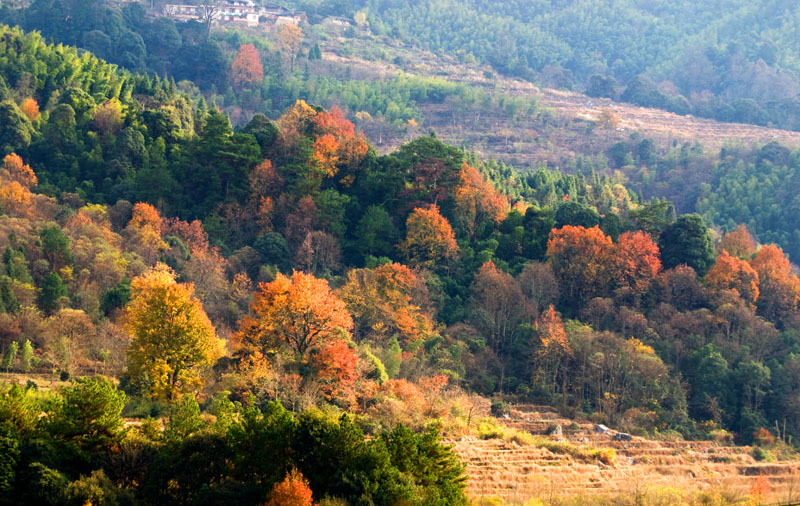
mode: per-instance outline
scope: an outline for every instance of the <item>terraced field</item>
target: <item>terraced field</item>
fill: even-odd
[[[523,503],[532,498],[548,499],[554,496],[640,494],[649,490],[669,488],[687,491],[711,490],[724,493],[728,497],[744,497],[756,490],[761,490],[765,502],[780,503],[800,500],[800,462],[760,463],[750,456],[751,448],[719,445],[709,441],[654,441],[636,437],[627,442],[613,441],[611,435],[593,433],[591,424],[581,424],[580,429],[565,435],[563,439],[579,447],[584,446],[612,448],[617,452],[614,465],[585,461],[566,454],[554,453],[544,448],[496,439],[484,440],[465,438],[451,443],[467,465],[468,491],[474,497],[500,497],[506,501]],[[546,408],[535,406],[517,406],[506,425],[538,434],[545,434],[547,429],[556,424],[566,427],[573,422],[558,416]]]

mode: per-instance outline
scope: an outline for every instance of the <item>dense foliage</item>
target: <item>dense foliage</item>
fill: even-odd
[[[238,504],[311,504],[311,500],[337,499],[353,505],[388,504],[460,505],[466,502],[461,488],[463,467],[432,430],[418,434],[400,426],[368,441],[347,414],[337,418],[314,410],[295,417],[275,401],[260,408],[224,402],[214,405],[215,423],[202,419],[197,402],[189,396],[174,405],[162,433],[152,418],[135,428],[125,428],[121,414],[126,397],[105,379],[81,379],[56,394],[43,395],[17,386],[3,389],[0,399],[0,442],[3,446],[1,503],[24,505],[120,504],[154,504],[165,505],[218,504],[222,501],[234,501]]]
[[[716,241],[700,214],[677,215],[670,202],[644,201],[623,184],[623,175],[599,176],[592,160],[576,159],[574,176],[543,169],[522,176],[499,164],[484,163],[428,135],[380,157],[338,108],[326,110],[298,100],[274,122],[259,114],[235,132],[226,115],[179,91],[172,81],[128,74],[76,49],[45,44],[40,36],[2,27],[2,99],[0,190],[0,341],[4,370],[80,379],[51,394],[37,394],[34,386],[4,388],[0,402],[1,490],[27,504],[98,502],[101,495],[123,504],[215,504],[224,500],[252,504],[344,499],[349,504],[462,504],[462,469],[428,422],[450,416],[455,434],[469,430],[471,413],[462,413],[471,393],[557,405],[566,413],[646,434],[672,429],[696,438],[724,428],[747,442],[757,430],[784,420],[787,434],[800,435],[800,415],[794,403],[800,383],[800,282],[783,250],[740,227]],[[611,149],[608,162],[636,172],[635,160],[680,170],[703,153],[680,147],[658,159],[650,142],[635,139]],[[765,167],[795,167],[798,155],[769,144],[752,163]],[[703,211],[723,210],[731,228],[739,219],[727,200]],[[139,429],[123,431],[121,410],[143,422]],[[642,169],[637,184],[658,184]],[[149,416],[169,419],[163,431]],[[119,377],[119,389],[99,376]]]

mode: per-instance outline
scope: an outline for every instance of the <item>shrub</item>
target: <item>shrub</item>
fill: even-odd
[[[775,460],[774,457],[770,451],[765,449],[761,447],[754,447],[750,453],[753,458],[759,462],[771,462]]]
[[[495,416],[499,416],[510,415],[510,407],[509,403],[502,401],[493,401],[491,405],[491,414]]]
[[[775,442],[775,436],[768,430],[762,427],[753,432],[753,439],[756,445],[760,446],[765,447],[773,446]]]

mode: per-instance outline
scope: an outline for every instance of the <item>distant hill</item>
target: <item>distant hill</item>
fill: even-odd
[[[762,125],[770,123],[792,129],[800,129],[800,79],[800,61],[796,56],[800,43],[800,8],[795,2],[724,0],[709,2],[675,2],[595,1],[441,0],[430,2],[414,1],[361,0],[352,2],[353,10],[365,12],[373,33],[390,36],[467,61],[487,62],[499,73],[520,77],[552,87],[571,89],[680,113]]]

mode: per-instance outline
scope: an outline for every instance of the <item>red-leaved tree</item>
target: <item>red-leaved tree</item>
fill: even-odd
[[[241,45],[238,53],[231,67],[231,76],[234,82],[234,86],[241,89],[247,85],[251,85],[256,84],[263,80],[264,74],[263,67],[260,60],[258,52],[254,45],[250,44]]]

